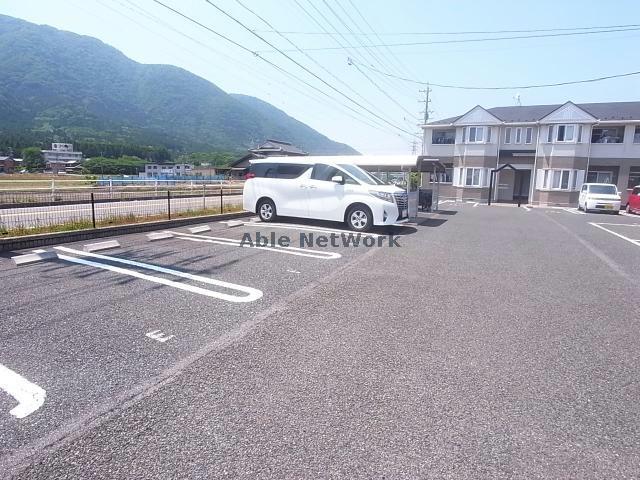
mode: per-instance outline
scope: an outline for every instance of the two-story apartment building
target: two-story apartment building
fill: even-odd
[[[54,173],[64,172],[68,170],[77,168],[83,160],[83,156],[82,152],[74,151],[73,144],[67,143],[52,143],[51,150],[42,150],[43,157],[46,165],[46,169]]]
[[[158,164],[156,163],[151,163],[149,164],[145,164],[145,169],[143,177],[168,177],[187,176],[192,175],[193,165],[180,163],[179,164],[169,163]]]
[[[422,126],[424,132],[423,155],[440,160],[447,168],[447,173],[440,176],[440,196],[449,198],[483,200],[488,200],[491,170],[509,163],[518,170],[504,169],[498,173],[494,181],[493,201],[515,201],[519,198],[532,204],[572,206],[577,205],[579,190],[583,182],[615,183],[623,194],[623,202],[631,188],[640,184],[640,102],[624,102],[577,104],[568,102],[562,105],[509,106],[486,109],[478,105],[463,115],[428,123]],[[432,175],[425,174],[423,184],[433,181]]]

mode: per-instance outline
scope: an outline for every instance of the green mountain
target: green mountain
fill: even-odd
[[[151,65],[134,62],[119,51],[94,38],[63,31],[0,15],[0,136],[28,132],[39,138],[64,141],[101,141],[161,145],[176,151],[243,150],[269,137],[290,142],[313,154],[352,154],[357,152],[347,145],[335,142],[269,104],[258,99],[241,95],[230,95],[206,80],[180,68],[167,65]]]

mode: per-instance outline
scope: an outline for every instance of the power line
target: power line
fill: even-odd
[[[375,117],[392,127],[402,132],[413,136],[413,133],[388,121],[383,117],[379,115],[344,93],[310,70],[305,66],[288,55],[283,51],[261,36],[257,34],[243,23],[209,0],[205,0],[207,4],[209,4],[221,13],[261,40],[296,65],[328,87],[351,102]],[[249,49],[232,40],[229,40],[235,45],[241,46],[245,50],[250,51]],[[216,32],[220,36],[226,39],[228,38]],[[260,59],[264,57],[258,55]],[[153,0],[159,3],[159,0]],[[258,52],[251,52],[255,54]]]
[[[402,105],[385,90],[381,87],[370,77],[365,73],[355,64],[357,70],[379,91],[393,103],[410,116],[414,115]],[[346,28],[350,31],[352,31],[351,29],[335,10],[330,6],[326,0],[321,0],[329,10],[339,21]],[[370,49],[365,47],[372,59],[382,65],[379,59]],[[323,16],[329,25],[336,31],[337,31],[331,22],[329,21]],[[343,39],[351,46],[353,45],[343,36]],[[343,10],[344,14],[353,21],[349,15]],[[359,40],[358,41],[362,46],[363,44]]]
[[[372,33],[373,33],[380,43],[384,43],[381,37],[367,20],[360,10],[352,0],[348,0],[349,3]],[[385,51],[389,54],[390,58],[394,60],[401,69],[399,70],[411,75],[410,71],[404,64],[393,52],[389,47],[384,47]],[[365,38],[369,38],[368,36]]]
[[[246,10],[255,16],[274,31],[278,33],[280,37],[284,39],[304,55],[315,64],[328,74],[335,80],[342,84],[354,94],[370,105],[371,107],[377,109],[379,113],[381,111],[375,104],[369,101],[356,90],[338,77],[308,54],[300,49],[299,50],[298,46],[284,35],[279,33],[267,20],[239,0],[235,1]]]
[[[193,37],[161,20],[130,0],[125,0],[129,5],[135,9],[128,7],[133,12],[143,16],[164,28],[168,29],[182,36],[220,56],[244,69],[253,76],[260,77],[268,83],[275,82],[280,86],[284,86],[321,105],[326,107],[319,99],[287,83],[280,79],[270,78],[266,73],[256,69],[236,59],[216,50],[209,45]],[[354,119],[374,129],[388,133],[381,124],[377,125],[353,116],[348,113],[341,110],[341,112]],[[192,50],[182,47],[183,50],[188,52],[206,65],[210,65],[210,61],[194,54]],[[157,33],[152,31],[156,35],[158,35],[173,44],[176,43]],[[132,21],[132,19],[121,12],[117,12]],[[127,6],[117,0],[122,6]],[[236,75],[239,78],[247,78]],[[339,105],[339,101],[333,100]]]
[[[597,82],[610,79],[627,77],[631,76],[640,75],[640,71],[636,71],[624,73],[579,80],[560,82],[541,84],[510,86],[493,86],[489,87],[473,86],[451,85],[416,80],[402,77],[378,70],[374,66],[360,65],[366,68],[376,71],[381,74],[419,85],[436,86],[434,87],[468,90],[501,90],[524,89],[528,89],[552,87]]]
[[[481,34],[497,34],[520,33],[560,32],[565,31],[594,30],[636,27],[640,27],[640,24],[627,24],[625,25],[614,25],[600,26],[578,27],[555,28],[541,29],[524,29],[504,30],[482,31],[472,31],[426,32],[422,31],[406,32],[377,32],[375,36],[397,36],[420,35],[426,36],[435,35],[458,35]],[[299,31],[282,31],[282,33],[298,35],[314,35],[325,36],[327,32]],[[254,30],[260,33],[276,33],[272,30]],[[362,33],[354,33],[342,32],[346,35],[367,35]]]
[[[607,33],[639,31],[640,27],[633,28],[623,28],[593,31],[570,32],[547,34],[523,35],[519,35],[496,37],[487,37],[467,39],[456,39],[438,40],[423,42],[386,43],[377,44],[371,44],[356,48],[383,47],[389,47],[418,46],[444,44],[467,43],[475,43],[522,39],[547,38],[574,36],[580,36]],[[341,50],[344,48],[338,47],[313,47],[303,49],[306,51],[324,51]],[[267,53],[270,51],[259,51],[256,53]],[[285,52],[291,50],[284,50]]]
[[[234,45],[246,52],[250,53],[279,71],[284,74],[304,84],[318,92],[322,95],[334,101],[338,101],[325,92],[314,85],[309,83],[303,79],[288,71],[241,44],[207,26],[187,15],[163,3],[159,0],[152,0],[156,3],[189,21],[199,26]],[[360,112],[349,106],[338,102],[344,107],[360,115]],[[411,133],[392,124],[391,125],[400,130],[411,135]],[[360,121],[370,126],[367,122],[358,118],[350,116],[356,120]],[[385,119],[385,123],[389,123]]]

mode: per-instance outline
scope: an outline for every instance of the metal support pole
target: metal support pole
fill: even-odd
[[[490,178],[489,192],[488,199],[488,206],[492,205],[491,204],[493,189],[494,177],[495,171],[491,169]]]
[[[224,213],[223,212],[223,187],[221,182],[220,187],[220,214]]]
[[[96,227],[95,206],[94,197],[94,193],[92,192],[90,193],[91,201],[91,205],[92,221],[92,225],[95,230]]]
[[[202,187],[203,203],[203,211],[207,210],[206,209],[206,186],[204,182]]]
[[[167,190],[167,204],[168,220],[171,220],[171,201],[170,190]]]

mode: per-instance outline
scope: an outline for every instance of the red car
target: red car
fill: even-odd
[[[627,213],[633,213],[640,214],[640,186],[635,186],[629,196],[627,205],[626,210]]]

